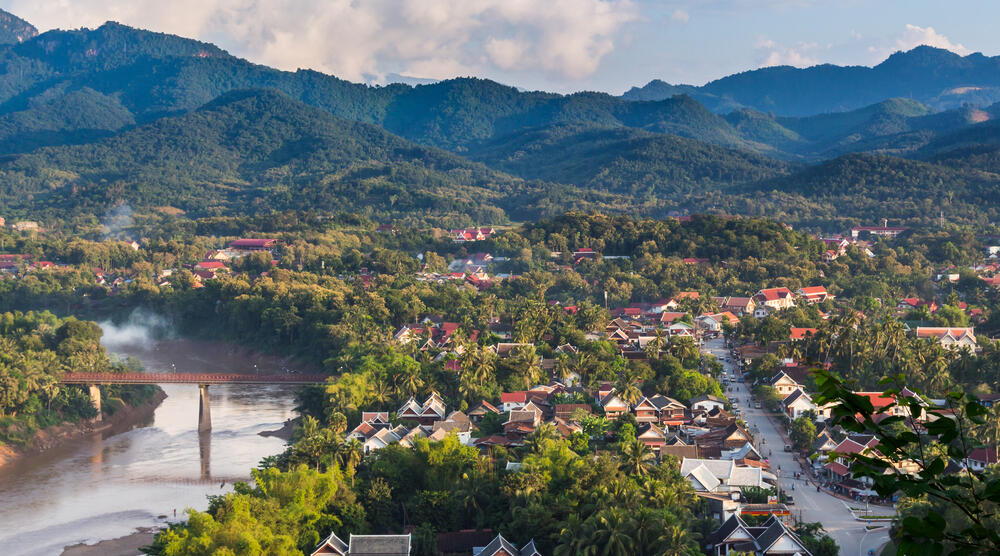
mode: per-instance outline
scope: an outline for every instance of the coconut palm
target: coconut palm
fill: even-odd
[[[649,471],[650,466],[655,458],[655,454],[650,449],[641,439],[636,439],[621,448],[621,469],[629,475],[640,476],[646,475]]]

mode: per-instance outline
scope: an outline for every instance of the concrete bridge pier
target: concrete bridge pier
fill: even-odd
[[[102,419],[101,391],[99,385],[95,384],[89,384],[89,393],[92,405],[97,410],[97,416],[93,419],[96,421],[101,421]]]
[[[201,479],[211,479],[210,466],[211,438],[211,431],[199,431],[199,443],[200,465],[200,473]]]
[[[200,395],[199,416],[198,428],[199,432],[210,431],[212,427],[211,422],[210,404],[209,385],[207,384],[199,384]]]

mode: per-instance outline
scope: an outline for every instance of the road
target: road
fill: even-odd
[[[877,553],[880,547],[889,541],[887,528],[871,532],[867,531],[865,522],[855,520],[846,502],[823,491],[818,493],[813,485],[802,479],[795,480],[791,475],[802,468],[794,459],[792,453],[783,451],[784,441],[777,430],[775,422],[762,410],[754,409],[750,399],[749,384],[734,382],[728,396],[742,412],[741,416],[751,431],[757,434],[759,451],[770,460],[772,471],[779,472],[779,482],[783,491],[793,494],[794,504],[790,506],[793,516],[805,522],[821,522],[826,532],[839,544],[841,556],[866,555],[869,548]],[[734,363],[725,362],[728,355],[723,339],[705,341],[701,351],[714,355],[723,365],[730,377],[737,377],[739,372]]]

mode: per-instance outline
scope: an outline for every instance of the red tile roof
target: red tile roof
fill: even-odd
[[[791,327],[790,339],[795,340],[804,339],[809,336],[814,335],[818,333],[818,329],[814,328],[801,328]]]

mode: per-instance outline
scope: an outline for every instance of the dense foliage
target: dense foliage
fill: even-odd
[[[58,382],[64,373],[77,371],[108,372],[135,370],[138,364],[134,361],[123,362],[109,359],[100,343],[101,329],[94,323],[69,317],[62,320],[49,312],[0,312],[0,444],[8,443],[18,447],[28,444],[38,429],[68,421],[73,422],[95,417],[97,413],[86,390],[78,386],[62,385]],[[148,398],[156,389],[151,386],[127,387],[106,387],[102,392],[103,410],[110,414],[126,404],[133,404]]]

